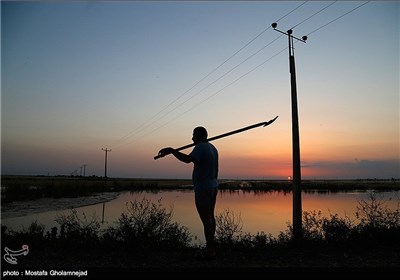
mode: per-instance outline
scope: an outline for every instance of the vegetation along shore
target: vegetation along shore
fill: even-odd
[[[90,195],[94,193],[105,192],[170,189],[193,189],[191,179],[154,179],[132,178],[106,178],[93,176],[89,177],[75,176],[22,176],[2,175],[1,180],[1,202],[5,203],[20,200],[30,200],[45,197],[76,197]],[[392,179],[365,179],[343,180],[302,180],[302,187],[303,191],[322,191],[341,192],[359,190],[374,190],[381,191],[400,190],[400,179],[390,178]],[[231,189],[256,190],[267,191],[271,190],[290,191],[293,183],[289,180],[264,180],[242,179],[221,179],[219,183],[219,189]]]

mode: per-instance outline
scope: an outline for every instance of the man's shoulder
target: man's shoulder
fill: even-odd
[[[211,147],[216,150],[218,149],[211,143],[209,142],[199,142],[201,143],[197,143],[194,148],[194,149],[199,150],[199,149],[203,150],[203,149],[207,150],[210,146]]]
[[[216,149],[215,145],[211,144],[212,143],[207,142],[211,147],[217,151],[217,147]]]

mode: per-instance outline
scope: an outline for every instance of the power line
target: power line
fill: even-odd
[[[279,21],[295,11],[296,10],[308,2],[309,1],[304,1],[303,3],[298,6],[288,13],[280,18],[281,19],[279,19],[274,22],[279,22]]]
[[[240,76],[233,81],[222,88],[205,99],[197,103],[193,106],[179,115],[163,124],[159,126],[147,133],[135,139],[134,141],[130,142],[131,143],[132,143],[146,136],[151,134],[165,126],[187,113],[208,100],[221,92],[238,81],[266,63],[283,52],[289,48],[286,47],[266,60],[259,64],[255,67],[251,69],[251,70]]]
[[[141,138],[148,135],[153,133],[158,130],[187,113],[196,107],[200,105],[216,95],[221,92],[225,89],[238,81],[242,78],[246,76],[267,62],[287,49],[288,48],[285,48],[261,63],[249,71],[239,77],[232,82],[225,86],[221,89],[216,92],[200,102],[195,104],[195,105],[190,108],[179,115],[163,124],[149,132],[143,135],[136,139],[134,140],[136,141]],[[307,34],[308,35],[317,31],[328,25],[359,8],[371,1],[367,2],[362,4],[329,22],[326,24]],[[306,19],[307,20],[311,18],[313,16],[324,10],[338,1],[336,1],[326,6]],[[255,55],[256,54],[254,54],[244,60],[246,61],[251,57]],[[303,21],[296,25],[297,26],[304,22],[306,20],[303,20]],[[235,68],[244,62],[243,60],[241,63],[234,67]],[[234,69],[231,69],[228,73],[232,71]],[[260,50],[256,52],[257,54]],[[274,40],[274,41],[278,39],[278,38]],[[216,82],[215,80],[213,83]],[[227,74],[223,75],[224,76]]]
[[[149,119],[124,136],[118,139],[113,142],[114,143],[122,142],[127,139],[133,134],[136,132],[141,131],[140,129],[144,127],[144,129],[150,125],[145,126],[147,123],[151,121],[156,117],[167,109],[180,99],[195,87],[203,81],[231,59],[244,49],[253,42],[264,33],[272,27],[269,24],[268,26],[242,47],[223,62],[215,68],[205,76],[197,82],[190,88],[184,92],[168,104]],[[309,1],[305,1],[293,9],[277,20],[274,22],[278,22],[294,12],[296,10],[308,2]],[[158,118],[156,121],[159,120]],[[151,124],[155,122],[150,123]]]
[[[280,35],[257,51],[245,59],[225,73],[216,79],[184,101],[174,107],[170,110],[148,124],[144,126],[142,124],[141,129],[136,129],[136,132],[139,133],[154,123],[168,115],[186,103],[206,89],[220,80],[227,75],[254,56],[276,41],[282,37],[282,35]],[[182,114],[178,116],[180,116],[184,114],[193,109],[210,98],[210,97],[205,100],[193,106]],[[243,75],[238,79],[228,85],[228,86],[236,82],[241,78],[245,76],[254,70],[260,66],[258,66],[254,68],[254,69],[247,73]],[[167,124],[165,124],[160,127],[159,127],[152,131],[150,132],[153,132],[166,125]],[[121,144],[118,144],[114,147],[122,145],[120,141]],[[266,61],[262,63],[263,65]],[[218,94],[221,90],[217,92]],[[214,93],[211,97],[215,95]],[[225,89],[227,86],[223,88]],[[144,134],[147,135],[149,134]]]
[[[310,16],[302,21],[291,28],[292,29],[293,29],[298,26],[305,22],[319,13],[331,6],[337,2],[338,1],[334,1],[334,2],[326,6]]]
[[[227,72],[203,88],[199,91],[158,118],[154,120],[153,119],[173,104],[187,93],[213,73],[224,64],[256,39],[272,26],[265,29],[222,63],[216,68],[204,77],[188,90],[182,94],[176,99],[165,107],[146,122],[145,122],[127,135],[114,142],[120,141],[119,147],[122,143],[122,142],[130,138],[133,132],[141,132],[159,120],[163,118],[183,105],[213,84],[221,79],[255,55],[281,37],[275,39],[262,48],[260,49],[232,68]],[[232,82],[200,102],[196,104],[176,117],[157,127],[149,132],[137,137],[135,140],[129,143],[134,142],[143,137],[149,135],[170,123],[208,100],[225,89],[238,81],[245,76],[246,76],[261,66],[274,57],[283,52],[286,48],[279,52],[255,67],[246,73],[237,78]],[[368,3],[369,1],[362,4],[318,28],[306,35],[309,35],[319,30]],[[298,26],[329,7],[338,1],[334,1],[297,24],[294,27]],[[280,20],[298,9],[308,1],[305,1],[287,14],[279,19]],[[153,121],[149,123],[152,119]]]
[[[309,33],[306,35],[309,36],[311,34],[316,32],[332,23],[339,19],[343,17],[360,8],[370,2],[371,1],[368,1],[360,5],[345,13],[338,17],[323,25]]]
[[[283,36],[284,35],[281,35],[276,38],[260,49],[256,52],[249,56],[241,62],[232,68],[224,74],[216,79],[200,90],[194,94],[184,101],[174,107],[170,110],[159,117],[153,121],[149,124],[143,127],[138,131],[136,132],[140,132],[142,131],[149,126],[159,120],[168,115],[189,101],[193,98],[198,95],[213,84],[214,84],[230,73],[235,69],[254,56],[264,49],[269,46]],[[190,109],[191,111],[194,107],[198,107],[196,106],[195,106]]]

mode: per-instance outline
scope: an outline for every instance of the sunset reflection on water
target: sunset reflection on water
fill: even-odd
[[[288,223],[292,223],[292,196],[291,192],[275,191],[269,191],[219,190],[216,207],[216,215],[228,211],[241,219],[242,225],[242,233],[249,233],[254,234],[263,232],[277,237],[280,232],[288,229]],[[99,221],[103,221],[102,228],[116,225],[115,223],[131,201],[140,201],[145,199],[158,204],[158,200],[167,211],[172,211],[172,220],[178,222],[181,226],[185,226],[193,236],[193,244],[204,244],[202,226],[194,205],[194,192],[190,190],[164,190],[160,191],[121,192],[118,197],[108,202],[76,208],[79,214],[85,213],[88,218],[94,214]],[[368,192],[302,192],[302,211],[321,211],[322,216],[329,217],[330,214],[337,214],[341,217],[347,216],[354,220],[359,200],[368,200]],[[20,217],[3,219],[2,224],[17,230],[22,226],[26,228],[34,221],[44,225],[48,228],[58,225],[54,222],[55,216],[69,212],[65,211],[52,211]],[[381,200],[390,209],[395,209],[399,205],[400,191],[380,192],[376,197]]]

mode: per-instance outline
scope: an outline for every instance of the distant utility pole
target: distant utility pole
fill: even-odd
[[[105,150],[105,178],[107,178],[107,156],[108,152],[111,152],[111,149],[103,148],[102,149],[104,152]]]
[[[83,175],[85,178],[85,172],[87,164],[83,164]]]
[[[307,39],[307,36],[303,36],[302,39],[297,38],[292,35],[293,31],[292,28],[286,32],[281,31],[276,28],[278,23],[272,23],[272,28],[277,31],[288,36],[289,46],[289,62],[291,82],[291,93],[292,125],[292,149],[293,171],[293,236],[295,240],[299,240],[303,238],[302,223],[302,210],[301,187],[301,176],[300,153],[299,134],[298,113],[297,96],[296,81],[295,64],[293,40],[294,39],[305,43]]]

